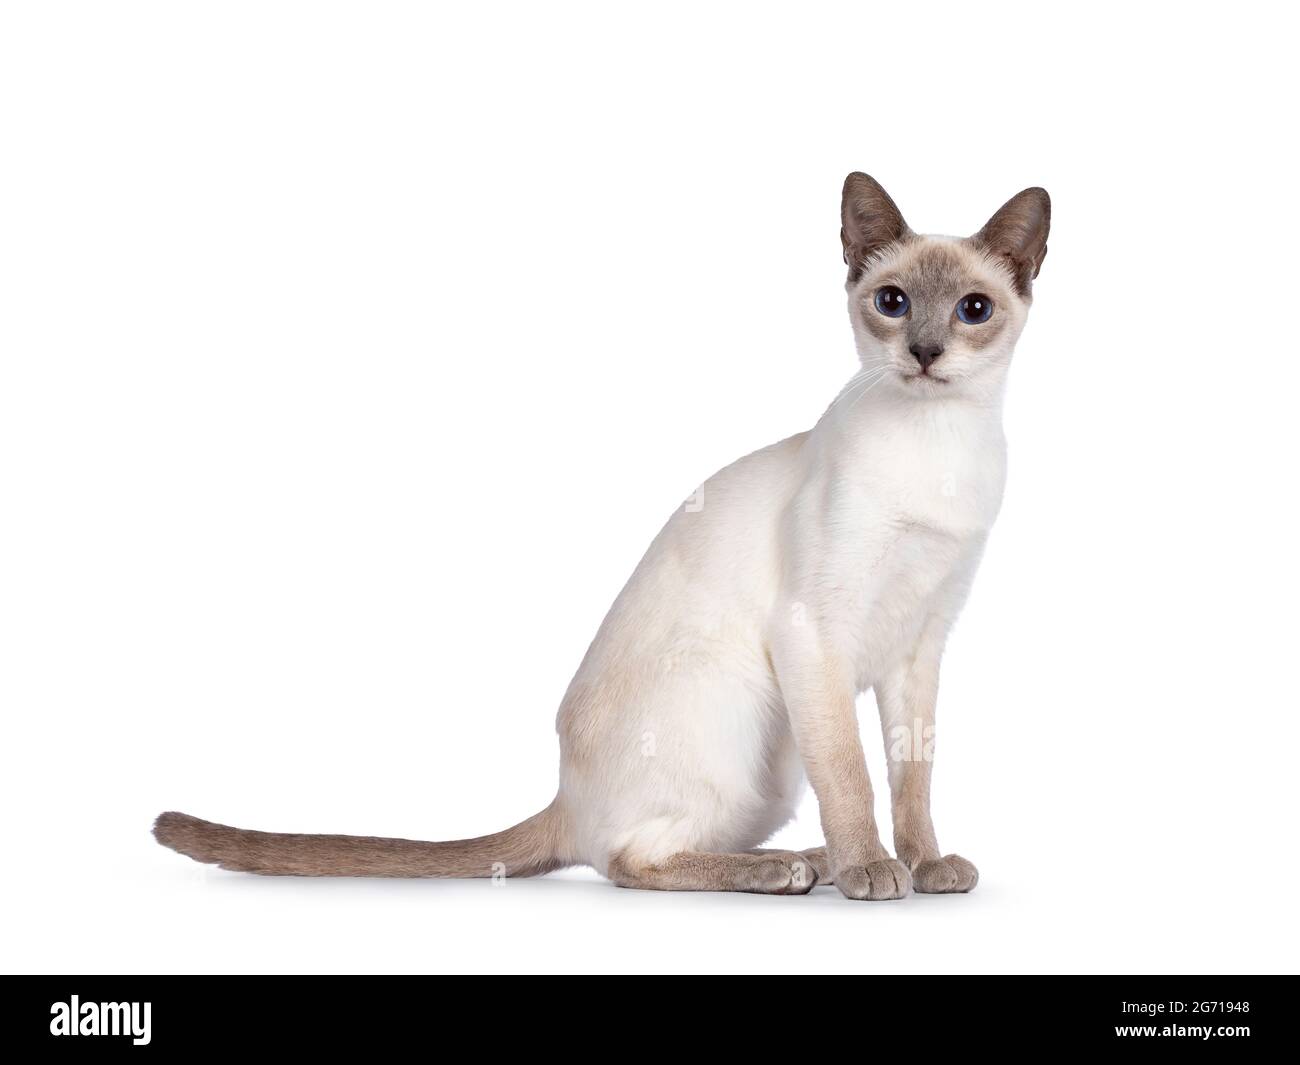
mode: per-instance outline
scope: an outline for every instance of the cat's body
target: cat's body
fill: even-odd
[[[939,659],[949,627],[963,603],[1001,500],[1006,470],[1000,403],[1007,365],[1028,308],[1029,284],[1045,253],[1048,202],[1042,190],[1028,190],[1008,203],[974,239],[915,237],[883,190],[865,175],[851,175],[845,187],[843,240],[850,269],[850,309],[863,367],[812,430],[749,455],[711,477],[665,525],[611,608],[566,693],[558,715],[561,755],[559,795],[545,811],[516,827],[478,840],[439,843],[245,832],[170,813],[158,819],[158,838],[193,857],[248,871],[316,875],[522,876],[570,864],[588,864],[627,886],[796,893],[832,879],[851,898],[891,898],[909,890],[969,891],[977,876],[969,861],[938,852],[929,815],[930,748]],[[877,834],[853,698],[874,688],[887,741],[898,861],[889,858]],[[802,854],[755,850],[793,815],[807,778],[817,791],[828,848]]]
[[[915,649],[921,626],[932,616],[956,615],[1001,498],[1005,453],[995,419],[963,407],[932,413],[932,421],[890,417],[867,397],[855,404],[850,393],[815,429],[748,456],[717,474],[669,521],[616,601],[567,694],[558,717],[562,751],[560,795],[578,859],[605,872],[609,858],[627,850],[655,860],[680,851],[733,852],[756,848],[791,819],[806,782],[773,660],[787,659],[795,669],[810,629],[838,649],[855,694],[871,687]],[[854,431],[856,422],[879,420],[869,440]],[[871,462],[881,451],[907,457],[906,463]]]

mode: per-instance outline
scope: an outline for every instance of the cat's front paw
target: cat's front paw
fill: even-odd
[[[942,858],[923,861],[917,864],[912,873],[914,888],[919,893],[962,893],[971,891],[978,882],[978,871],[970,861],[954,853]]]
[[[884,859],[857,866],[849,866],[834,871],[832,877],[834,883],[845,896],[852,899],[877,901],[903,898],[912,888],[912,878],[906,866],[894,859]]]

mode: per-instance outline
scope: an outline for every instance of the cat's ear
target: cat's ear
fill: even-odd
[[[1034,187],[1023,190],[1003,205],[971,240],[991,254],[1004,260],[1011,269],[1018,289],[1022,295],[1029,295],[1031,280],[1037,276],[1047,251],[1047,240],[1050,224],[1050,199],[1045,189]]]
[[[910,231],[899,209],[887,192],[877,181],[865,173],[855,172],[848,175],[843,186],[841,213],[842,223],[841,236],[844,258],[849,268],[849,282],[856,281],[871,258],[886,246],[907,236]]]

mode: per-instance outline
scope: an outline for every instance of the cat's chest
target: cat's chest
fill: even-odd
[[[937,536],[959,540],[984,537],[996,518],[1002,499],[1006,471],[1005,446],[1000,429],[977,422],[951,421],[936,425],[930,422],[882,427],[878,432],[859,441],[835,470],[836,523],[850,537],[874,544]]]
[[[1005,479],[1005,453],[1000,432],[981,433],[978,426],[962,431],[935,431],[931,425],[912,433],[906,427],[864,441],[835,466],[822,496],[820,573],[828,590],[827,615],[849,660],[867,677],[904,651],[930,615],[947,612],[964,593],[1000,505]]]
[[[912,651],[929,618],[954,615],[964,598],[983,549],[987,531],[973,526],[957,528],[910,520],[885,520],[865,531],[855,545],[836,551],[834,584],[839,588],[828,613],[829,628],[858,679],[859,691],[871,686],[883,671]]]

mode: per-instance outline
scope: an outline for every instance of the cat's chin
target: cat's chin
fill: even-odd
[[[903,374],[899,375],[906,386],[916,389],[939,391],[951,384],[951,379],[932,374],[918,373]]]

